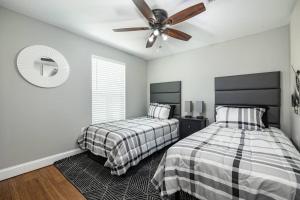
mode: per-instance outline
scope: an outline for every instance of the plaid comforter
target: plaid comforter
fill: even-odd
[[[93,154],[108,158],[104,166],[111,168],[111,173],[115,175],[122,175],[132,166],[136,165],[143,159],[166,146],[177,141],[179,137],[178,130],[179,123],[177,119],[163,120],[144,117],[141,118],[105,123],[90,125],[82,130],[82,134],[78,139],[78,143],[81,148],[84,149],[90,150]]]
[[[178,142],[170,148],[165,154],[152,180],[156,188],[160,190],[162,196],[168,196],[180,190],[182,190],[199,199],[215,200],[238,199],[253,200],[257,199],[262,200],[276,199],[281,200],[289,200],[300,199],[300,155],[287,137],[278,129],[274,128],[266,129],[263,131],[247,131],[235,129],[221,128],[214,124]]]

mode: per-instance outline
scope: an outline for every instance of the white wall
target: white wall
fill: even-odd
[[[298,0],[291,18],[290,30],[291,36],[291,64],[293,65],[296,70],[300,70],[300,1]],[[296,115],[293,111],[291,111],[292,115],[291,126],[292,138],[295,143],[299,148],[300,146],[300,115]],[[292,73],[291,81],[293,81],[292,85],[293,84],[295,84],[295,80],[293,75]]]
[[[126,113],[127,117],[133,117],[145,115],[146,109],[146,62],[136,57],[102,44],[97,43],[41,22],[10,11],[0,7],[0,127],[0,169],[41,158],[73,149],[77,147],[76,140],[81,128],[91,123],[91,56],[92,54],[117,60],[126,63]],[[31,85],[22,78],[17,71],[15,62],[18,52],[26,46],[37,44],[47,45],[56,49],[64,55],[70,64],[71,72],[69,79],[65,84],[57,88],[49,89],[44,89]]]
[[[155,82],[175,81],[182,80],[182,101],[189,100],[205,100],[207,108],[206,114],[211,123],[214,119],[214,77],[223,76],[274,71],[281,71],[282,79],[282,111],[281,116],[282,124],[282,128],[289,136],[290,130],[290,94],[289,73],[290,59],[289,30],[288,26],[263,33],[234,40],[227,42],[167,57],[148,62],[147,72],[148,81],[147,85],[148,89],[148,103],[149,101],[149,84]]]

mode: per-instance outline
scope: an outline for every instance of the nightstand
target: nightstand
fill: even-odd
[[[180,139],[182,139],[202,129],[206,127],[208,123],[208,119],[206,118],[201,119],[195,118],[181,118],[179,119],[180,121]]]

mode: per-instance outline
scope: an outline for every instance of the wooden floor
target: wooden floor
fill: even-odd
[[[0,182],[0,200],[85,200],[81,193],[69,182],[65,178],[54,166],[50,166],[31,172],[9,179]]]

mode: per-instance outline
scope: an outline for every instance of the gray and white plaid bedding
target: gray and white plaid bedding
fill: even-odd
[[[145,117],[132,119],[91,125],[83,129],[80,136],[77,141],[79,145],[82,149],[86,149],[92,152],[93,154],[108,158],[104,166],[111,168],[111,173],[115,175],[120,175],[125,174],[130,167],[138,164],[143,159],[166,146],[175,142],[179,139],[178,128],[179,121],[176,119],[163,120]]]
[[[182,190],[199,199],[216,200],[236,199],[255,200],[267,200],[271,199],[286,200],[300,199],[300,154],[285,135],[279,129],[275,128],[266,129],[263,131],[246,131],[237,129],[221,128],[214,123],[208,127],[178,142],[168,149],[160,163],[154,176],[152,182],[156,188],[160,190],[162,196],[166,197],[180,190]]]

